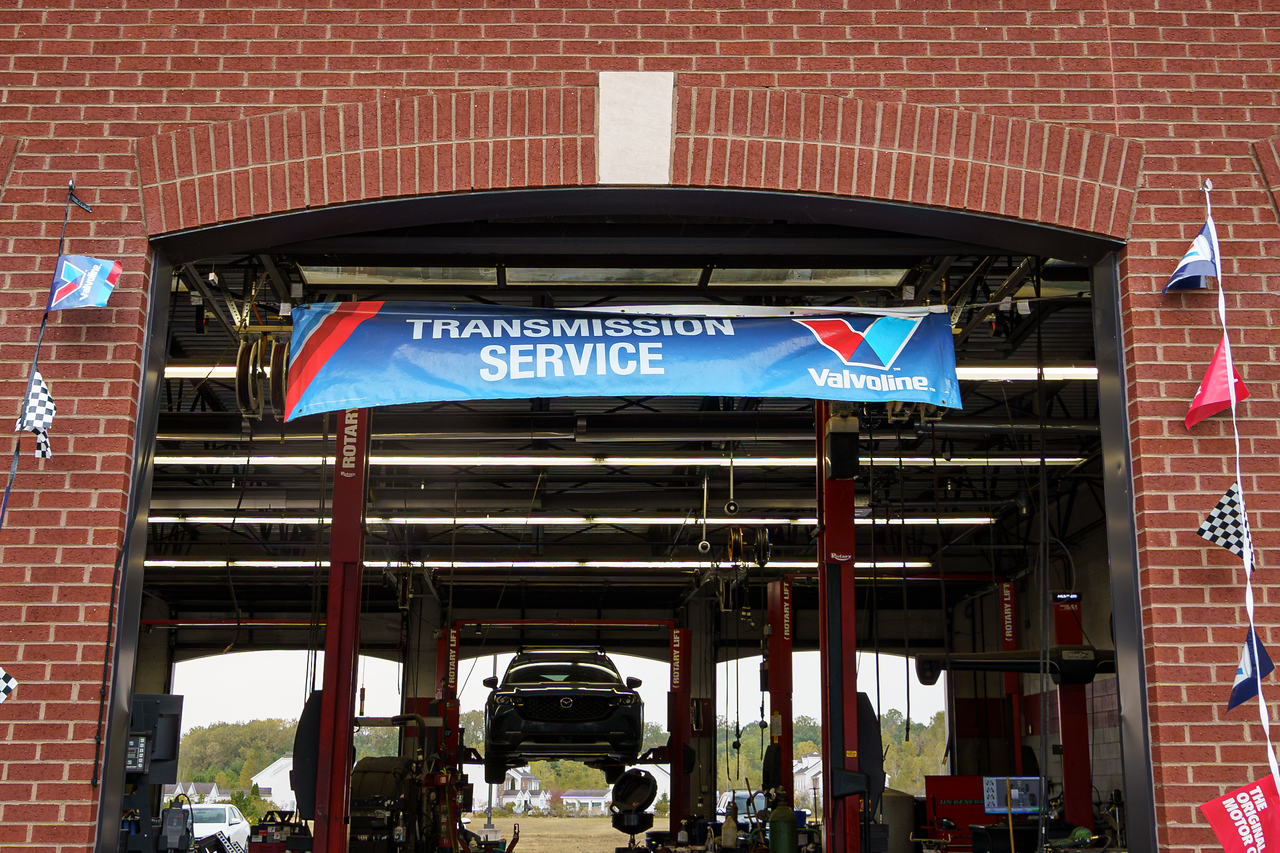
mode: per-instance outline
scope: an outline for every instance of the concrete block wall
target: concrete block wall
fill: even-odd
[[[507,187],[595,184],[596,86],[600,71],[666,71],[675,73],[672,184],[858,195],[1019,218],[1125,239],[1122,299],[1159,831],[1162,850],[1210,850],[1215,843],[1194,806],[1266,772],[1259,725],[1243,710],[1225,716],[1223,699],[1243,641],[1242,572],[1235,558],[1195,537],[1198,522],[1232,481],[1231,437],[1221,416],[1186,431],[1181,420],[1219,337],[1211,295],[1160,296],[1159,287],[1203,222],[1202,180],[1212,178],[1237,364],[1253,396],[1241,406],[1245,479],[1262,566],[1257,576],[1263,641],[1280,645],[1271,558],[1280,506],[1275,370],[1280,282],[1280,10],[1272,0],[1183,0],[1179,3],[1036,0],[1015,4],[922,0],[721,0],[713,4],[673,0],[339,0],[321,5],[258,0],[124,1],[20,0],[0,10],[0,388],[17,411],[52,270],[69,178],[95,212],[72,211],[68,251],[122,260],[125,270],[110,306],[51,316],[40,365],[59,404],[50,461],[24,457],[0,544],[0,662],[22,685],[0,708],[0,846],[35,850],[91,850],[96,793],[90,786],[107,609],[128,491],[152,236],[195,226],[360,200]]]

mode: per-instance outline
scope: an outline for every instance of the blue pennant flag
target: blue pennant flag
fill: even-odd
[[[64,255],[59,257],[46,311],[55,311],[67,308],[88,307],[105,307],[122,270],[121,262],[74,255]]]
[[[1258,695],[1260,680],[1270,674],[1276,668],[1265,648],[1258,639],[1251,626],[1246,637],[1246,642],[1231,691],[1227,710],[1230,711]]]
[[[1221,281],[1221,266],[1215,225],[1210,215],[1194,240],[1163,288],[1162,293],[1179,290],[1198,290],[1207,289],[1207,277],[1212,277]]]

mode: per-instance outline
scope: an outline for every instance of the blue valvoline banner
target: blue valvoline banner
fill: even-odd
[[[960,406],[949,315],[927,309],[792,316],[699,316],[656,313],[529,309],[423,303],[356,302],[311,304],[294,309],[285,419],[321,412],[419,402],[566,396],[735,396],[928,403],[944,407]]]

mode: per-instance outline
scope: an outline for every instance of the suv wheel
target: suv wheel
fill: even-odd
[[[609,762],[601,765],[605,778],[607,784],[612,785],[618,781],[624,773],[626,768],[625,764],[617,762]]]

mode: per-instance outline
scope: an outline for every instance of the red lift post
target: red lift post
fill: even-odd
[[[828,422],[830,413],[826,401],[815,403],[819,537],[819,595],[821,688],[823,714],[824,850],[842,853],[861,853],[860,813],[863,797],[857,794],[859,774],[857,726],[855,553],[854,548],[854,481],[830,478]],[[856,435],[853,450],[856,458]]]
[[[1014,775],[1023,776],[1022,737],[1022,700],[1021,677],[1018,673],[1006,672],[1003,676],[1003,687],[1007,702],[1010,707],[1010,737]],[[1007,652],[1017,651],[1019,647],[1017,624],[1018,617],[1015,584],[1003,581],[1000,585],[1000,602],[1002,619],[1001,650]]]
[[[341,416],[333,490],[330,559],[323,681],[319,727],[316,802],[313,849],[317,853],[347,853],[346,823],[349,803],[363,568],[365,504],[369,434],[367,409],[344,411]]]
[[[770,743],[778,748],[782,787],[788,803],[795,806],[794,776],[792,772],[793,750],[792,656],[793,640],[792,599],[792,578],[785,575],[768,584],[768,623],[770,630],[767,646],[768,655],[767,686],[769,695],[770,719],[769,723]]]
[[[462,735],[460,728],[460,703],[458,697],[458,671],[460,659],[460,645],[461,627],[459,623],[441,632],[437,645],[436,686],[434,698],[406,697],[404,703],[406,712],[415,712],[426,718],[438,717],[441,721],[441,729],[434,741],[428,734],[428,742],[434,751],[439,752],[441,765],[446,768],[457,768],[461,767]],[[433,784],[443,785],[447,783],[436,778]],[[406,736],[415,733],[411,730],[406,732]]]
[[[1064,818],[1077,826],[1093,829],[1092,785],[1090,755],[1090,735],[1087,710],[1086,684],[1057,684],[1063,783]],[[1078,594],[1071,592],[1054,593],[1055,638],[1059,645],[1079,645],[1084,642]]]
[[[674,843],[684,818],[690,813],[690,774],[693,768],[687,766],[689,747],[693,735],[692,714],[692,691],[689,661],[692,641],[690,629],[673,628],[671,632],[671,671],[668,716],[670,730],[668,754],[671,784],[669,822],[670,837]]]

